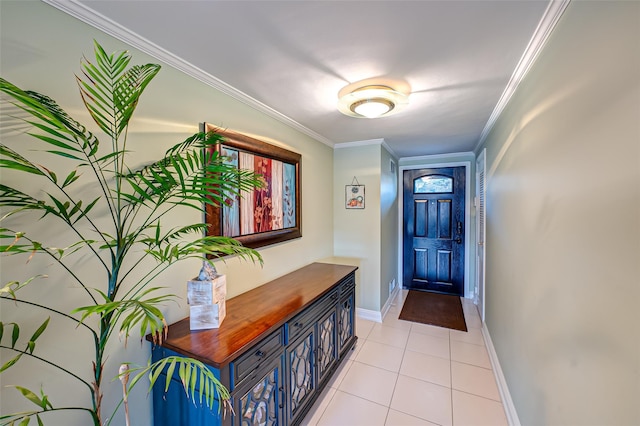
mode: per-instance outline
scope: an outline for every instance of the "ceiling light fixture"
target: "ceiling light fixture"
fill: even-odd
[[[408,96],[405,94],[385,85],[367,85],[355,89],[345,94],[342,93],[344,89],[340,92],[338,106],[339,111],[346,115],[353,117],[366,118],[375,118],[394,114],[398,112],[408,105]]]

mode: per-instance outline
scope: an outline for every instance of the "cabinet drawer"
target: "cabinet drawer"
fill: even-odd
[[[286,342],[291,342],[304,332],[307,328],[315,323],[321,314],[335,306],[339,297],[339,290],[336,288],[316,302],[303,312],[299,314],[286,323],[287,333],[288,338]]]
[[[352,274],[351,275],[344,279],[340,284],[340,295],[344,295],[350,292],[355,286],[355,276],[356,275]]]
[[[305,331],[308,327],[313,325],[317,318],[316,310],[309,309],[299,314],[292,319],[286,323],[287,335],[287,342],[290,342],[294,340]]]
[[[233,388],[237,387],[243,380],[251,376],[253,372],[260,368],[263,362],[272,358],[274,355],[281,354],[284,343],[284,336],[283,329],[281,328],[250,349],[244,354],[230,364],[231,368],[231,373],[233,380]]]

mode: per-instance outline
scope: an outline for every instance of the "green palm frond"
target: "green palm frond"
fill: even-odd
[[[147,246],[146,252],[152,256],[160,263],[173,263],[179,259],[190,258],[200,258],[204,255],[212,257],[220,257],[228,255],[235,255],[246,260],[258,261],[261,265],[263,261],[259,252],[245,247],[233,238],[221,236],[206,236],[190,240],[183,239],[186,234],[202,235],[207,228],[207,224],[197,224],[173,229],[166,234],[161,236],[161,228],[158,222],[155,227],[156,231],[155,235],[147,235],[139,241]]]
[[[96,315],[102,318],[112,314],[114,323],[122,318],[119,331],[120,335],[124,337],[126,341],[134,328],[139,327],[141,341],[148,332],[162,339],[163,333],[168,326],[161,311],[157,306],[175,300],[177,296],[170,294],[165,294],[153,297],[146,297],[151,293],[164,289],[160,287],[147,288],[137,296],[128,300],[121,300],[113,301],[102,291],[96,290],[103,298],[106,303],[86,306],[74,309],[71,313],[82,313],[79,323],[83,323],[89,316]]]
[[[108,55],[98,43],[94,41],[94,49],[96,60],[96,65],[85,58],[82,62],[83,77],[76,76],[84,104],[99,127],[113,140],[117,140],[127,127],[139,100],[145,88],[160,70],[160,66],[156,64],[136,65],[126,69],[131,59],[131,55],[125,51]]]
[[[68,224],[72,226],[81,219],[89,214],[101,197],[96,197],[84,206],[82,200],[72,201],[64,201],[59,199],[48,193],[51,203],[48,203],[43,200],[39,200],[19,190],[0,184],[0,206],[5,207],[15,208],[15,210],[10,211],[2,217],[5,218],[15,214],[23,210],[39,210],[43,212],[43,217],[50,214],[59,218]]]
[[[26,232],[16,232],[6,228],[0,228],[0,241],[6,241],[11,243],[5,244],[0,244],[0,252],[8,254],[31,253],[41,250],[43,248],[41,243],[26,238]]]
[[[243,246],[241,243],[234,239],[229,237],[215,236],[205,236],[189,243],[187,250],[191,249],[192,250],[197,251],[209,257],[220,258],[224,259],[224,256],[237,256],[244,260],[257,261],[261,266],[263,263],[263,259],[259,252],[256,251]]]
[[[41,210],[45,209],[44,205],[44,201],[36,199],[26,193],[3,184],[0,184],[0,207],[6,207],[19,209],[5,214],[3,218],[11,215],[20,210],[24,210],[28,209],[35,210]]]
[[[169,149],[161,160],[129,173],[126,178],[133,191],[122,195],[132,204],[158,205],[170,200],[175,203],[201,209],[203,203],[221,205],[229,195],[236,195],[243,191],[247,191],[262,185],[259,175],[252,171],[240,169],[225,162],[216,149],[221,139],[220,135],[199,133]]]
[[[36,148],[64,161],[54,162],[56,168],[33,161],[18,148],[0,143],[0,169],[42,181],[44,186],[22,184],[20,180],[0,184],[0,208],[4,209],[0,221],[20,213],[41,212],[40,220],[54,218],[63,222],[65,241],[60,247],[33,239],[22,231],[0,227],[0,253],[5,254],[44,255],[53,260],[69,279],[80,286],[88,297],[86,304],[67,314],[40,302],[16,297],[16,293],[32,281],[10,281],[0,288],[0,298],[60,315],[91,331],[95,351],[92,382],[86,381],[73,372],[33,353],[36,339],[47,329],[48,320],[39,327],[23,348],[16,347],[21,331],[17,324],[0,322],[0,347],[18,354],[0,366],[0,372],[12,366],[24,355],[54,367],[84,383],[91,394],[91,408],[52,407],[43,392],[39,395],[25,388],[15,387],[25,398],[38,406],[38,410],[0,416],[0,424],[27,424],[34,419],[41,425],[40,415],[50,411],[78,409],[90,412],[94,426],[103,425],[101,410],[102,388],[108,344],[114,332],[126,338],[137,333],[141,339],[149,332],[159,341],[168,329],[161,306],[178,298],[172,294],[163,294],[160,287],[149,288],[159,275],[176,262],[188,258],[202,259],[231,255],[263,264],[260,254],[228,237],[205,236],[207,224],[199,223],[164,229],[161,224],[173,209],[184,206],[201,210],[205,204],[222,205],[226,199],[262,186],[259,174],[230,165],[220,154],[221,135],[214,133],[197,133],[167,150],[163,158],[134,170],[126,165],[127,129],[143,92],[160,70],[157,64],[131,65],[131,55],[126,51],[109,54],[95,41],[95,61],[81,60],[81,73],[76,78],[83,103],[98,126],[111,140],[107,148],[83,125],[72,118],[52,99],[36,92],[23,90],[0,77],[0,101],[8,103],[13,118],[29,125],[28,134],[37,140]],[[193,359],[173,357],[145,367],[131,384],[148,374],[153,385],[164,370],[170,379],[176,369],[188,396],[212,406],[217,399],[221,405],[228,404],[229,394],[205,365]],[[101,288],[90,286],[68,261],[70,255],[80,256],[104,268]],[[87,198],[86,192],[70,191],[81,182],[96,193]],[[65,279],[48,280],[50,285],[65,283]],[[150,256],[158,262],[149,266]],[[98,321],[85,321],[94,316]],[[76,240],[66,241],[73,234]]]
[[[45,174],[38,166],[8,147],[0,143],[0,167],[10,169],[40,176],[44,176]]]
[[[12,299],[16,300],[16,292],[22,288],[30,284],[33,280],[41,278],[46,278],[48,275],[37,275],[30,278],[23,282],[15,281],[8,282],[4,287],[0,288],[0,297],[8,297],[4,294],[10,295]],[[0,322],[0,342],[2,338],[2,326]]]
[[[15,365],[23,355],[32,355],[35,349],[37,339],[41,336],[48,326],[50,318],[47,318],[36,330],[29,339],[26,344],[25,349],[18,349],[17,346],[20,336],[20,328],[18,324],[14,323],[4,323],[0,322],[0,348],[10,349],[18,353],[16,356],[2,365],[0,368],[0,373]],[[8,343],[3,341],[5,325],[12,326],[11,341],[10,346]]]
[[[0,419],[2,425],[11,425],[26,426],[30,424],[31,418],[35,418],[39,426],[43,426],[44,424],[40,416],[43,413],[48,411],[55,410],[49,399],[48,395],[44,394],[42,387],[40,390],[40,396],[28,389],[17,385],[10,386],[8,387],[13,387],[26,399],[37,406],[38,410],[29,411],[11,414],[6,416],[1,416]]]
[[[3,78],[0,78],[0,92],[9,97],[12,104],[18,108],[28,113],[33,119],[23,119],[42,133],[28,133],[32,136],[46,143],[51,148],[46,151],[52,154],[80,161],[82,166],[88,164],[86,160],[97,153],[99,145],[98,139],[84,126],[70,117],[57,103],[47,96],[31,91],[24,91]]]
[[[168,356],[145,367],[132,369],[129,371],[135,373],[130,386],[132,387],[145,376],[148,376],[150,383],[150,391],[161,377],[161,373],[165,372],[165,382],[164,386],[165,392],[168,390],[177,368],[177,374],[188,397],[193,401],[199,401],[200,404],[204,403],[211,408],[215,405],[216,400],[222,402],[228,401],[230,395],[228,391],[219,381],[214,374],[205,364],[200,361],[190,358],[178,356]],[[223,404],[222,403],[217,406],[220,413]]]
[[[54,408],[51,404],[47,395],[45,395],[41,387],[40,392],[40,398],[32,391],[26,388],[18,386],[11,386],[18,390],[26,399],[30,401],[36,405],[44,411]]]

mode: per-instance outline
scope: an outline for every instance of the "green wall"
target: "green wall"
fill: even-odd
[[[385,306],[389,297],[390,287],[390,283],[394,281],[396,288],[399,284],[398,273],[398,257],[399,243],[398,239],[399,235],[398,228],[398,172],[397,161],[382,144],[380,155],[381,160],[380,164],[380,243],[380,310],[384,310]],[[392,161],[394,165],[392,170],[391,165]]]
[[[333,181],[334,203],[334,256],[359,259],[360,267],[360,286],[356,289],[357,307],[374,311],[380,311],[380,162],[380,144],[339,148],[334,150],[334,166]],[[345,209],[345,186],[353,183],[355,177],[360,184],[365,186],[365,209]]]
[[[575,1],[571,2],[542,52],[486,140],[487,155],[486,322],[522,425],[640,425],[640,346],[637,303],[640,291],[640,2],[585,2]]]
[[[333,190],[332,186],[333,152],[331,148],[168,66],[164,67],[143,96],[129,133],[130,165],[140,164],[157,158],[170,147],[198,131],[198,123],[205,121],[233,130],[243,132],[302,154],[302,238],[262,249],[264,267],[232,259],[218,263],[218,270],[227,274],[228,296],[233,297],[313,261],[333,255]],[[78,71],[81,55],[92,56],[94,38],[109,51],[130,49],[136,63],[160,62],[39,1],[4,1],[0,3],[0,75],[18,86],[49,95],[78,120],[87,124],[91,121],[83,110],[74,76]],[[6,385],[18,384],[37,391],[43,386],[54,405],[89,403],[88,399],[80,399],[87,391],[74,380],[61,380],[54,370],[36,362],[22,361],[20,365],[4,372],[0,377],[0,409],[2,414],[28,408],[19,393]],[[72,284],[59,280],[62,274],[46,260],[35,258],[26,266],[26,258],[0,257],[2,285],[11,280],[21,280],[41,272],[50,276],[32,289],[50,304],[66,311],[87,303],[82,292]],[[87,349],[93,345],[90,337],[53,317],[52,332],[42,337],[38,350],[88,379],[91,374],[91,360],[86,357]],[[121,396],[120,382],[110,380],[116,376],[118,365],[126,360],[144,366],[151,354],[147,342],[140,344],[134,338],[125,349],[115,344],[109,354],[106,377],[105,413],[110,413]],[[187,316],[186,281],[196,276],[201,264],[194,260],[175,265],[154,283],[180,296],[179,303],[166,305],[165,313],[169,324]],[[3,301],[0,305],[0,317],[3,322],[20,321],[30,331],[45,318],[42,313]],[[25,230],[51,244],[60,245],[72,238],[38,222],[37,216],[26,222],[9,221],[2,224]],[[143,382],[130,398],[132,409],[132,425],[147,425],[151,423],[151,403],[146,394],[146,386]],[[33,139],[17,131],[4,128],[1,143],[19,148],[35,158],[38,154]],[[68,416],[51,416],[44,420],[46,424],[85,425],[89,419],[75,414]],[[73,265],[74,271],[85,278],[104,282],[105,276],[96,273],[97,269],[80,261]],[[176,225],[201,221],[200,212],[188,210],[167,219]],[[11,353],[0,351],[0,365],[9,360]],[[14,177],[3,173],[2,183],[15,184]],[[117,416],[112,424],[124,424],[122,417]],[[53,167],[63,169],[64,161],[58,161]],[[35,185],[27,180],[19,184]]]

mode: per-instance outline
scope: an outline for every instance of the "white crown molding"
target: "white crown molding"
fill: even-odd
[[[452,153],[442,154],[437,154],[421,156],[409,157],[403,157],[399,159],[400,166],[415,163],[419,161],[423,161],[444,160],[466,156],[473,158],[475,158],[475,153],[471,151],[467,151],[463,152]]]
[[[383,138],[377,138],[375,139],[349,142],[341,143],[337,143],[334,145],[334,149],[338,149],[355,147],[373,145],[381,145],[390,153],[393,158],[397,160],[397,156],[393,149],[389,146]]]
[[[388,145],[384,139],[383,138],[382,146],[390,153],[393,158],[397,160],[398,157],[392,148]]]
[[[373,145],[382,145],[386,144],[383,138],[378,138],[374,139],[339,143],[334,144],[334,149],[339,149],[355,147]]]
[[[188,62],[184,60],[90,8],[74,0],[41,0],[44,2],[133,47],[206,84],[235,99],[309,136],[314,139],[331,147],[335,146],[334,142],[304,126],[285,115],[257,100]]]
[[[486,139],[489,133],[502,113],[509,101],[535,61],[546,43],[549,37],[571,0],[550,0],[549,4],[530,41],[514,71],[507,85],[481,133],[480,138],[474,150],[477,151]]]

